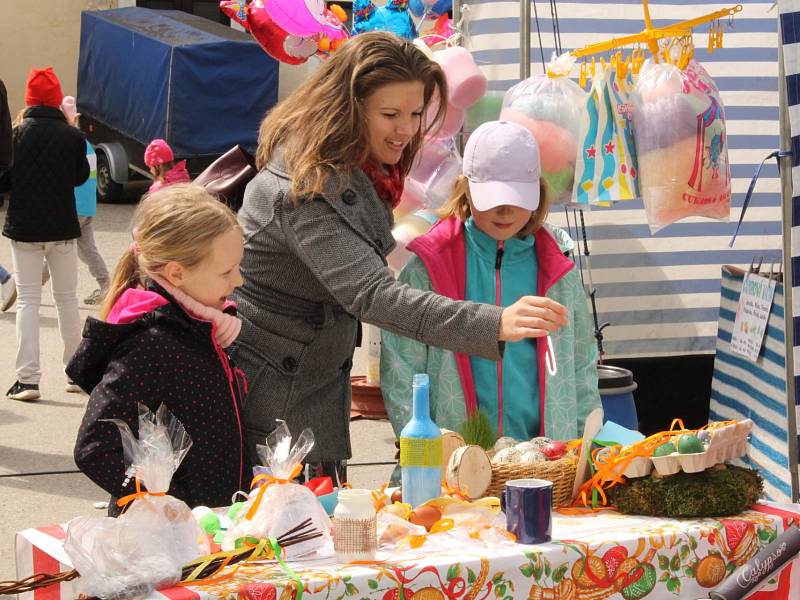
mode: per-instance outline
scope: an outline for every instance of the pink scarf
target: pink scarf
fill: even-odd
[[[172,285],[159,275],[149,274],[148,276],[174,298],[178,304],[192,316],[198,319],[212,323],[216,342],[223,348],[230,346],[239,335],[241,328],[241,320],[237,317],[201,303],[192,298],[187,294]]]

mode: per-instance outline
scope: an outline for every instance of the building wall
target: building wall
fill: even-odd
[[[27,0],[3,0],[0,4],[0,74],[8,90],[9,104],[13,116],[24,106],[24,93],[27,74],[31,67],[53,66],[60,80],[65,95],[75,95],[77,87],[77,69],[80,34],[80,12],[84,10],[113,8],[126,2],[115,0],[63,0],[40,2],[31,2]]]

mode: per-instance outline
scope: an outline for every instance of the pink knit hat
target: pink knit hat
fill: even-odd
[[[154,139],[147,147],[144,154],[144,159],[145,165],[149,167],[158,166],[174,160],[174,155],[172,150],[166,141],[162,139]]]

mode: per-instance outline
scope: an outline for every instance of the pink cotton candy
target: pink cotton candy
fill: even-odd
[[[453,46],[434,53],[434,59],[443,69],[448,84],[448,99],[450,104],[461,109],[466,109],[480,99],[486,91],[488,84],[486,76],[479,69],[469,51],[462,47]]]
[[[542,173],[556,173],[575,165],[576,160],[577,141],[572,133],[561,127],[549,121],[533,119],[509,108],[505,108],[501,111],[500,120],[508,120],[522,125],[533,134],[540,148]]]
[[[425,141],[413,164],[408,176],[413,179],[425,184],[434,172],[451,153],[451,151],[447,144],[441,140],[428,138]]]

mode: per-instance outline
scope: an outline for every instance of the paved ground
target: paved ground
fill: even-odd
[[[56,312],[48,284],[44,289],[41,313],[41,340],[43,376],[41,384],[42,399],[34,404],[7,400],[4,393],[14,381],[15,333],[15,307],[0,315],[0,419],[0,551],[0,581],[14,578],[14,533],[25,528],[65,521],[75,516],[100,512],[92,507],[93,502],[105,499],[106,494],[77,471],[72,459],[73,442],[87,399],[86,395],[71,394],[64,391],[65,378],[61,366],[61,344],[57,328]],[[349,473],[350,482],[356,487],[376,487],[390,475],[392,466],[371,464],[392,461],[394,453],[393,436],[389,422],[360,420],[350,423],[354,452]],[[98,245],[111,269],[129,242],[128,228],[134,207],[130,205],[100,205],[95,229]],[[84,298],[96,287],[85,266],[79,268],[79,298]],[[11,270],[10,244],[6,238],[0,238],[0,264]],[[353,374],[365,374],[364,358],[357,353]],[[97,313],[96,309],[81,304],[81,318]],[[0,211],[0,222],[4,221],[6,212]]]

